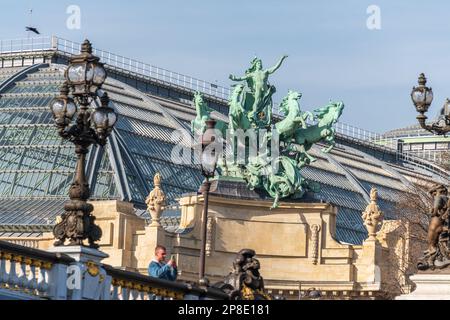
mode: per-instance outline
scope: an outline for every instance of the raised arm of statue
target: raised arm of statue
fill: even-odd
[[[230,80],[235,81],[245,81],[247,80],[249,76],[248,75],[241,77],[237,77],[233,75],[230,75],[229,78]]]
[[[278,70],[281,66],[283,62],[288,56],[286,55],[284,55],[275,66],[267,70],[268,73],[271,74],[272,74]]]

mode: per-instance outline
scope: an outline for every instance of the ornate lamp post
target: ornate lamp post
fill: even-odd
[[[70,245],[83,245],[83,241],[87,239],[90,247],[99,248],[95,242],[100,240],[102,233],[101,229],[94,223],[95,217],[91,215],[94,207],[86,202],[90,196],[90,191],[85,172],[86,155],[89,151],[89,147],[93,144],[104,146],[117,120],[117,115],[109,105],[109,97],[105,92],[101,98],[101,107],[91,110],[90,105],[98,96],[98,91],[106,79],[106,72],[103,65],[96,56],[92,55],[92,47],[90,41],[86,40],[82,45],[80,54],[71,58],[65,74],[66,80],[61,89],[60,95],[51,102],[50,106],[59,134],[62,138],[74,143],[77,157],[76,171],[69,193],[70,201],[65,204],[65,212],[62,216],[62,221],[55,226],[53,232],[56,239],[55,246],[63,246],[68,239]],[[73,98],[69,96],[70,91]]]
[[[440,135],[444,135],[450,132],[450,114],[448,106],[449,102],[448,98],[439,118],[435,123],[429,124],[426,123],[427,118],[426,114],[433,100],[433,93],[432,89],[426,86],[427,80],[424,74],[422,72],[419,76],[418,82],[419,86],[413,88],[411,95],[412,100],[419,114],[417,119],[421,127],[426,130],[434,134]]]
[[[201,238],[201,244],[199,268],[199,284],[203,286],[208,286],[209,282],[205,275],[206,240],[207,236],[208,205],[209,201],[209,194],[211,186],[210,178],[214,178],[217,165],[217,159],[218,155],[215,149],[213,153],[208,147],[216,140],[215,132],[216,120],[207,120],[206,123],[207,127],[205,132],[202,137],[202,175],[206,178],[201,188],[204,199],[204,206],[202,215]]]

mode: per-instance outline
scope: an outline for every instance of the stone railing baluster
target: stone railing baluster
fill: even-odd
[[[19,280],[16,269],[17,264],[18,260],[20,262],[21,257],[19,256],[11,256],[13,257],[9,260],[10,262],[9,276],[8,283],[11,286],[9,287],[15,289],[18,285],[19,284]]]
[[[119,287],[117,283],[113,279],[112,287],[111,300],[119,300]]]
[[[130,293],[128,289],[124,286],[122,286],[121,295],[121,300],[125,300],[123,301],[129,300]]]
[[[131,297],[132,299],[130,300],[138,300],[139,296],[139,291],[135,288],[131,290]]]
[[[22,257],[19,267],[19,285],[18,285],[20,289],[28,289],[27,267],[27,265],[25,261],[27,259],[23,258]]]
[[[9,277],[9,275],[6,270],[6,264],[8,256],[7,256],[8,254],[1,252],[0,253],[0,287],[4,286],[8,283]]]
[[[49,289],[48,279],[48,275],[47,271],[48,265],[42,264],[40,267],[39,271],[38,284],[37,288],[39,293],[42,295],[44,295],[46,294],[48,289]]]
[[[29,267],[30,268],[28,278],[28,289],[32,291],[33,293],[36,289],[37,291],[37,284],[36,271],[36,267],[31,259],[28,261],[30,262]]]

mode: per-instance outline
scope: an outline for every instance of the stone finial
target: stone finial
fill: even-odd
[[[368,240],[376,240],[377,230],[378,225],[380,224],[384,216],[377,203],[378,193],[377,189],[372,188],[370,194],[370,198],[371,202],[363,213],[362,217],[367,230],[368,230],[369,236]]]
[[[146,200],[146,203],[148,207],[148,210],[152,218],[151,226],[157,226],[157,227],[161,226],[160,222],[161,214],[165,210],[166,202],[166,196],[164,192],[161,187],[162,177],[158,172],[154,177],[154,189],[150,193]]]

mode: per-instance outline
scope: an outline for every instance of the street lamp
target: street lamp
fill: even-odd
[[[63,246],[68,239],[70,245],[83,245],[83,241],[87,239],[90,247],[99,248],[95,242],[100,240],[102,233],[101,229],[94,223],[95,217],[91,215],[94,207],[86,202],[90,196],[90,191],[85,172],[86,155],[91,145],[97,145],[104,146],[117,120],[117,115],[109,105],[109,97],[105,92],[100,99],[101,107],[89,111],[91,103],[95,101],[107,75],[103,65],[96,56],[92,55],[92,45],[87,39],[81,46],[81,53],[71,58],[65,74],[66,81],[61,88],[60,95],[50,102],[50,106],[59,135],[64,139],[74,143],[77,161],[74,179],[69,191],[70,201],[65,204],[65,212],[62,216],[61,222],[54,227],[53,233],[56,239],[55,246]]]
[[[438,120],[430,125],[425,122],[428,118],[425,114],[427,113],[429,108],[433,101],[433,93],[432,89],[426,86],[427,80],[424,74],[422,72],[419,76],[418,82],[419,86],[413,88],[411,95],[412,100],[418,113],[417,119],[421,127],[426,130],[434,134],[440,135],[444,135],[450,132],[450,116],[448,104],[449,104],[448,98],[444,107]]]
[[[215,131],[216,121],[211,119],[206,121],[206,130],[202,137],[202,157],[201,162],[202,170],[202,174],[205,178],[204,182],[201,189],[204,199],[204,206],[202,215],[201,238],[200,263],[199,264],[199,284],[203,286],[208,286],[209,282],[205,275],[206,242],[207,232],[208,207],[209,199],[209,194],[211,187],[210,179],[214,178],[217,165],[218,151],[216,148],[211,148],[211,146],[216,140],[216,136]]]

